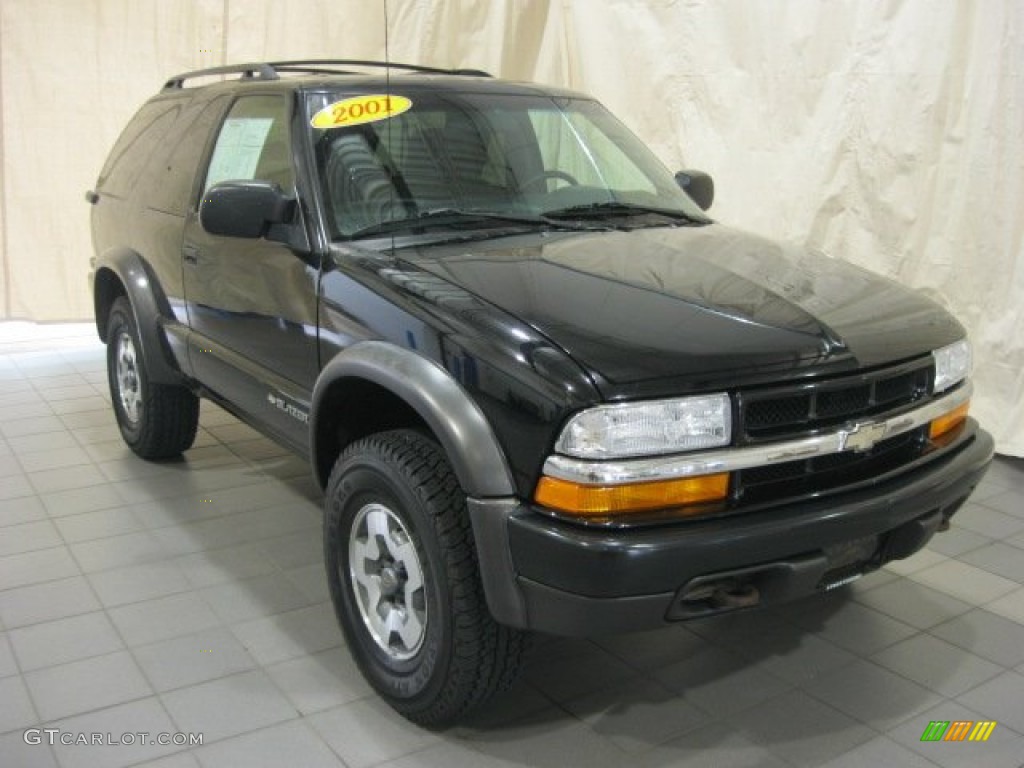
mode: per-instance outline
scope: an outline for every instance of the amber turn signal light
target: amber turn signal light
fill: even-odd
[[[729,473],[716,474],[673,480],[608,486],[584,485],[548,476],[542,477],[536,488],[534,499],[538,504],[566,514],[589,518],[598,518],[717,501],[727,498],[729,483]]]
[[[934,440],[950,432],[965,421],[967,418],[969,407],[969,402],[966,402],[945,414],[931,421],[929,428],[929,438]]]

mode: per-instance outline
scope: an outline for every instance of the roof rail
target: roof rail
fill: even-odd
[[[487,71],[472,69],[448,69],[383,61],[336,59],[314,59],[310,60],[277,61],[224,66],[192,71],[176,75],[165,82],[164,89],[182,89],[186,80],[199,77],[232,74],[242,74],[241,80],[258,80],[267,81],[279,79],[279,72],[291,72],[317,74],[357,74],[349,71],[334,69],[339,66],[352,66],[399,69],[417,73],[468,76],[491,77]]]
[[[489,73],[482,70],[472,69],[449,69],[384,61],[368,60],[328,59],[315,59],[311,60],[300,60],[271,62],[267,64],[276,71],[305,72],[323,73],[333,71],[323,69],[324,66],[356,66],[380,68],[400,69],[420,73],[491,77]]]
[[[241,74],[243,79],[276,80],[280,78],[272,66],[266,63],[249,63],[251,64],[230,65],[191,71],[177,75],[167,80],[163,88],[168,89],[183,88],[186,80],[199,77],[232,74]]]

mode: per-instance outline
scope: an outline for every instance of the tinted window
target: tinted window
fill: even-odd
[[[295,185],[290,155],[287,102],[283,96],[247,96],[239,99],[232,107],[220,130],[211,158],[204,185],[204,190],[221,181],[234,180],[263,180],[277,183],[287,192]]]
[[[205,105],[197,105],[186,110],[182,115],[167,150],[155,153],[145,173],[150,184],[146,193],[146,203],[149,207],[177,215],[184,215],[195,184],[197,171],[209,138],[225,107],[229,97],[224,95]]]
[[[589,100],[554,98],[541,95],[495,95],[471,93],[417,93],[405,111],[349,125],[316,124],[318,114],[345,114],[343,94],[310,94],[307,104],[320,179],[328,205],[328,223],[333,237],[375,235],[383,226],[397,224],[412,230],[425,216],[448,212],[501,214],[518,216],[571,215],[575,209],[613,204],[659,209],[700,221],[707,221],[655,156],[600,104]],[[654,218],[648,225],[663,225],[672,218]],[[621,211],[612,211],[607,216],[623,216]],[[605,214],[584,212],[589,217]],[[645,223],[634,218],[635,227]]]
[[[145,104],[130,122],[117,141],[100,174],[97,186],[103,193],[119,197],[127,195],[132,189],[153,151],[160,145],[180,110],[181,102],[164,100]]]

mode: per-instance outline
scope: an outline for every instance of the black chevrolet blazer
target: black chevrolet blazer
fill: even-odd
[[[140,110],[122,134],[89,194],[95,255],[91,276],[99,336],[106,342],[113,409],[125,442],[143,458],[160,460],[191,447],[201,395],[307,458],[325,494],[324,541],[328,583],[349,648],[369,681],[397,710],[416,722],[437,727],[454,721],[515,678],[530,632],[588,634],[635,630],[835,589],[892,560],[909,556],[947,526],[992,461],[993,441],[969,416],[971,349],[960,324],[931,300],[854,266],[731,229],[706,217],[714,193],[710,177],[694,170],[670,174],[643,144],[597,102],[579,93],[491,79],[483,73],[392,65],[392,77],[365,63],[316,61],[242,65],[176,76]]]

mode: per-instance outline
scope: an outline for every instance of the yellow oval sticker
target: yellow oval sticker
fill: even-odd
[[[413,103],[409,98],[397,95],[375,94],[348,98],[331,104],[318,111],[312,118],[311,123],[314,128],[326,129],[356,125],[391,118],[410,109]]]

